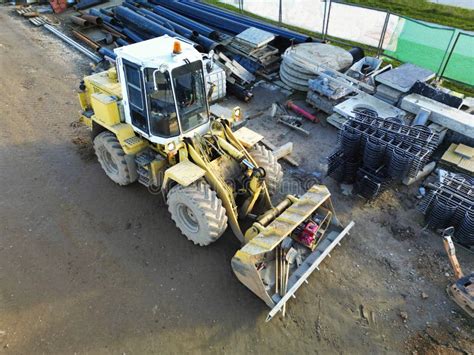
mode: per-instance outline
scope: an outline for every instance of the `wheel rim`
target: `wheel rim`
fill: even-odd
[[[199,226],[198,221],[192,210],[187,206],[183,204],[179,204],[177,207],[177,213],[184,226],[191,232],[196,234],[199,230]]]
[[[111,155],[105,148],[102,148],[101,151],[101,156],[104,163],[106,169],[109,173],[114,174],[118,174],[118,167]]]

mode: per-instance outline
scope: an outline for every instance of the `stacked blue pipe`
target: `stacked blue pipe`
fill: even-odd
[[[161,6],[154,6],[149,3],[146,3],[155,13],[183,26],[184,26],[197,32],[202,35],[211,39],[218,40],[219,38],[219,33],[213,29],[209,27],[197,22],[190,19],[166,8]]]
[[[295,42],[300,43],[312,41],[311,37],[289,30],[255,20],[254,19],[230,12],[208,5],[193,1],[159,0],[149,0],[154,4],[160,5],[178,13],[196,20],[232,33],[237,34],[245,30],[250,27],[258,28]]]
[[[222,18],[215,15],[200,9],[189,6],[185,3],[175,1],[161,0],[151,0],[151,2],[155,4],[162,5],[174,11],[186,16],[215,27],[236,34],[240,33],[247,29],[249,26],[235,21],[231,19],[226,19],[224,22]]]
[[[125,1],[122,6],[118,6],[114,10],[115,17],[127,26],[122,29],[122,33],[134,41],[138,42],[144,39],[167,35],[184,39],[188,39],[196,43],[201,51],[204,49],[208,51],[219,45],[217,43],[193,30],[179,24],[165,17],[143,8],[138,8],[131,2]],[[107,16],[103,14],[101,16]]]
[[[206,37],[201,35],[196,31],[187,28],[183,26],[178,23],[174,22],[167,18],[159,15],[146,9],[140,8],[136,10],[137,12],[155,22],[160,23],[174,32],[195,42],[202,46],[208,51],[216,47],[218,44],[210,39]]]

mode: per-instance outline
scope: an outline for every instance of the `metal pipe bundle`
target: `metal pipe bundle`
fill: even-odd
[[[112,25],[116,25],[117,23],[117,22],[113,17],[109,16],[98,10],[94,8],[89,10],[89,14],[100,18],[105,22]]]
[[[58,37],[78,50],[91,59],[95,62],[99,62],[103,59],[99,56],[98,56],[91,51],[69,37],[64,34],[60,31],[55,28],[55,27],[45,23],[44,28],[45,28],[49,31],[54,34]]]

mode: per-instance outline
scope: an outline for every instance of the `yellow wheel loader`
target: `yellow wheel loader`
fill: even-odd
[[[284,310],[287,301],[352,227],[353,222],[343,229],[335,216],[328,189],[321,185],[315,185],[300,197],[289,195],[276,205],[272,204],[271,197],[277,190],[283,175],[282,169],[274,155],[259,142],[264,138],[246,127],[233,131],[232,122],[240,120],[242,114],[238,108],[234,109],[233,117],[227,119],[210,115],[208,101],[209,93],[205,92],[205,71],[202,56],[190,43],[166,36],[115,49],[117,66],[106,71],[85,77],[80,86],[79,98],[82,109],[81,119],[91,130],[93,144],[99,163],[111,180],[120,185],[127,185],[137,181],[154,192],[161,191],[166,201],[171,217],[184,236],[196,244],[204,246],[216,241],[229,226],[244,246],[232,258],[232,267],[238,279],[272,308],[267,319]]]

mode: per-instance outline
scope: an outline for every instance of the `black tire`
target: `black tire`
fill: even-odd
[[[261,167],[265,170],[266,174],[265,179],[266,184],[269,194],[272,195],[277,191],[281,183],[283,176],[283,171],[281,166],[272,152],[262,145],[256,144],[249,152],[252,157],[255,161],[259,167]]]
[[[127,185],[133,182],[129,170],[126,159],[126,155],[123,150],[118,140],[114,134],[108,131],[106,131],[97,135],[94,140],[94,150],[100,164],[106,174],[111,180],[120,185],[123,186]]]
[[[168,209],[175,224],[186,237],[195,244],[202,246],[206,246],[215,241],[223,234],[227,227],[227,218],[225,209],[217,195],[205,181],[198,181],[186,187],[177,185],[170,189],[167,196]]]

